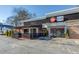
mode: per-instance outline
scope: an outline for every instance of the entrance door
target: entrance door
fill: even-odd
[[[31,28],[30,31],[30,38],[35,39],[33,38],[37,38],[37,28]]]
[[[64,28],[51,28],[51,32],[53,37],[64,37]]]
[[[24,29],[24,33],[23,36],[27,38],[29,38],[29,27],[28,29]]]
[[[24,29],[24,34],[29,34],[29,29]]]

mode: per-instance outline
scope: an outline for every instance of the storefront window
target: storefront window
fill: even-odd
[[[53,37],[64,37],[64,27],[56,28],[55,26],[53,29],[53,27],[49,30],[51,30],[51,33]]]
[[[48,30],[45,28],[43,28],[42,31],[43,36],[47,36],[48,34]]]

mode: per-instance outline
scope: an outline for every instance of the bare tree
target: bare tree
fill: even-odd
[[[14,15],[7,18],[7,19],[9,22],[9,23],[13,25],[13,24],[17,27],[18,24],[20,20],[26,20],[32,18],[36,16],[36,14],[34,12],[33,14],[29,12],[29,11],[24,8],[20,7],[21,8],[14,8],[13,12],[14,14]]]
[[[24,8],[20,7],[21,8],[14,8],[14,11],[13,11],[15,14],[18,20],[24,20],[32,18],[35,14],[31,14],[29,11]]]
[[[17,20],[16,16],[11,16],[7,18],[6,22],[10,25],[17,26],[17,24],[18,20]]]
[[[13,25],[14,16],[11,16],[7,18],[6,23],[10,25]]]

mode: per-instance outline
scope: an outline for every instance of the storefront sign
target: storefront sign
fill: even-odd
[[[54,18],[53,16],[50,20],[50,22],[55,22],[56,20],[55,16]]]
[[[64,21],[64,16],[58,16],[56,20],[59,21]]]

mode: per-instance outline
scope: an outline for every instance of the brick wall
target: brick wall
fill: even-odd
[[[79,33],[77,32],[79,32],[78,28],[79,30],[79,28],[75,27],[69,27],[69,38],[72,39],[79,39]],[[76,28],[77,28],[77,29],[76,30]]]

